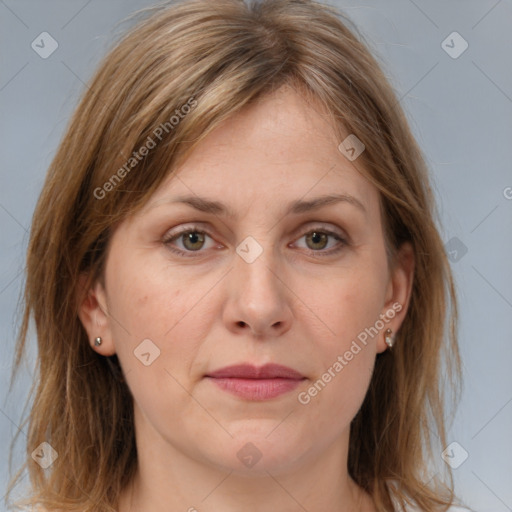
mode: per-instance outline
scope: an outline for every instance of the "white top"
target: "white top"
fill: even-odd
[[[447,512],[470,512],[469,509],[459,506],[453,506],[449,508]],[[406,512],[421,512],[420,509],[416,508],[410,508],[406,509]]]

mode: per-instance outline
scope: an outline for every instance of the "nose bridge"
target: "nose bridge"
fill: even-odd
[[[235,248],[237,253],[231,277],[231,309],[230,320],[238,325],[245,324],[258,334],[263,334],[273,327],[287,325],[291,316],[286,291],[283,280],[278,278],[278,274],[280,266],[270,236],[263,237],[258,240],[250,235]]]
[[[236,280],[243,288],[244,293],[268,294],[270,300],[270,295],[280,294],[275,272],[277,265],[275,260],[274,247],[270,236],[260,237],[258,241],[252,236],[248,236],[236,247],[237,257],[235,267]]]

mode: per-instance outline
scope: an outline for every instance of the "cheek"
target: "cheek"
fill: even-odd
[[[306,329],[310,330],[308,338],[315,341],[314,353],[310,354],[312,360],[317,360],[318,373],[314,376],[313,386],[306,392],[311,399],[309,405],[331,411],[350,421],[362,403],[372,375],[376,354],[375,344],[379,336],[384,336],[378,319],[384,305],[386,269],[375,261],[371,266],[350,269],[334,278],[330,279],[328,285],[309,290],[312,310],[317,311],[322,323],[313,318]]]
[[[317,322],[325,336],[314,336],[310,339],[319,339],[333,350],[328,351],[330,357],[341,350],[347,350],[352,340],[356,339],[360,333],[364,339],[364,333],[375,324],[382,312],[385,296],[385,278],[380,269],[374,267],[370,270],[352,268],[340,275],[332,277],[320,286],[311,287],[311,283],[304,283],[303,296],[308,297],[307,304],[312,312],[318,317],[319,322]]]
[[[141,378],[153,380],[155,371],[149,372],[144,363],[152,361],[149,367],[154,370],[158,368],[183,375],[188,371],[200,340],[207,328],[208,318],[204,313],[201,300],[204,296],[204,291],[199,285],[193,286],[187,285],[177,276],[170,279],[162,269],[148,265],[139,265],[126,259],[121,266],[111,265],[108,281],[110,322],[116,352],[126,373],[131,372]]]
[[[347,428],[358,412],[364,400],[372,375],[375,357],[371,350],[363,350],[350,361],[338,373],[332,366],[330,372],[326,372],[312,385],[316,389],[321,389],[315,397],[311,398],[311,405],[316,405],[318,413],[314,415],[319,431],[331,432],[333,436],[337,435],[340,429]]]
[[[184,279],[178,272],[174,272],[159,265],[151,265],[152,262],[134,258],[130,260],[126,260],[120,265],[112,264],[108,285],[110,301],[109,306],[114,320],[113,325],[119,333],[119,326],[129,332],[131,337],[140,339],[153,335],[156,341],[165,342],[171,337],[180,323],[188,321],[188,316],[200,303],[205,294],[205,286],[201,286],[201,281],[194,283]]]
[[[209,320],[202,307],[201,299],[204,295],[198,287],[188,287],[177,278],[170,284],[162,270],[155,268],[131,273],[131,268],[145,268],[126,264],[111,270],[108,284],[110,293],[111,325],[115,349],[124,373],[126,382],[140,411],[149,418],[151,423],[166,425],[182,425],[185,417],[193,413],[194,404],[186,390],[189,386],[191,370],[207,328]]]
[[[339,295],[337,306],[329,310],[331,320],[330,326],[337,336],[316,337],[315,354],[311,354],[311,360],[319,361],[315,366],[318,372],[312,375],[310,386],[306,388],[299,401],[315,419],[315,428],[329,436],[336,436],[340,429],[348,426],[360,408],[366,394],[373,372],[376,354],[375,345],[377,338],[368,328],[374,326],[379,313],[378,301],[370,305],[367,296],[358,290]]]

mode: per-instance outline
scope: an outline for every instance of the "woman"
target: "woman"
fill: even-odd
[[[424,161],[392,89],[369,52],[334,9],[310,1],[274,0],[255,2],[194,0],[159,8],[134,29],[107,56],[84,95],[53,162],[34,215],[28,255],[24,318],[15,361],[21,361],[30,317],[35,318],[39,349],[37,391],[29,420],[28,463],[33,492],[24,503],[47,510],[114,511],[330,511],[455,510],[451,474],[439,454],[447,446],[440,383],[442,361],[456,377],[461,370],[456,335],[457,310],[453,279],[435,223],[435,208]]]

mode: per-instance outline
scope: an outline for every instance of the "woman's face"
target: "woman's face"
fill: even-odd
[[[390,327],[396,333],[406,312],[412,276],[412,255],[404,252],[403,264],[389,273],[377,189],[363,177],[340,151],[326,119],[287,88],[281,90],[225,122],[205,139],[182,166],[162,184],[141,212],[123,222],[112,235],[105,271],[105,288],[96,283],[80,314],[91,340],[100,335],[104,342],[94,349],[104,355],[117,354],[134,401],[138,443],[156,458],[165,453],[215,467],[239,471],[288,471],[328,453],[346,454],[349,426],[362,403],[371,378],[376,354],[385,350],[384,331]],[[289,368],[288,372],[267,366],[267,373],[258,370],[269,363]],[[340,197],[326,201],[319,199],[335,195]],[[237,365],[248,367],[219,371]]]

